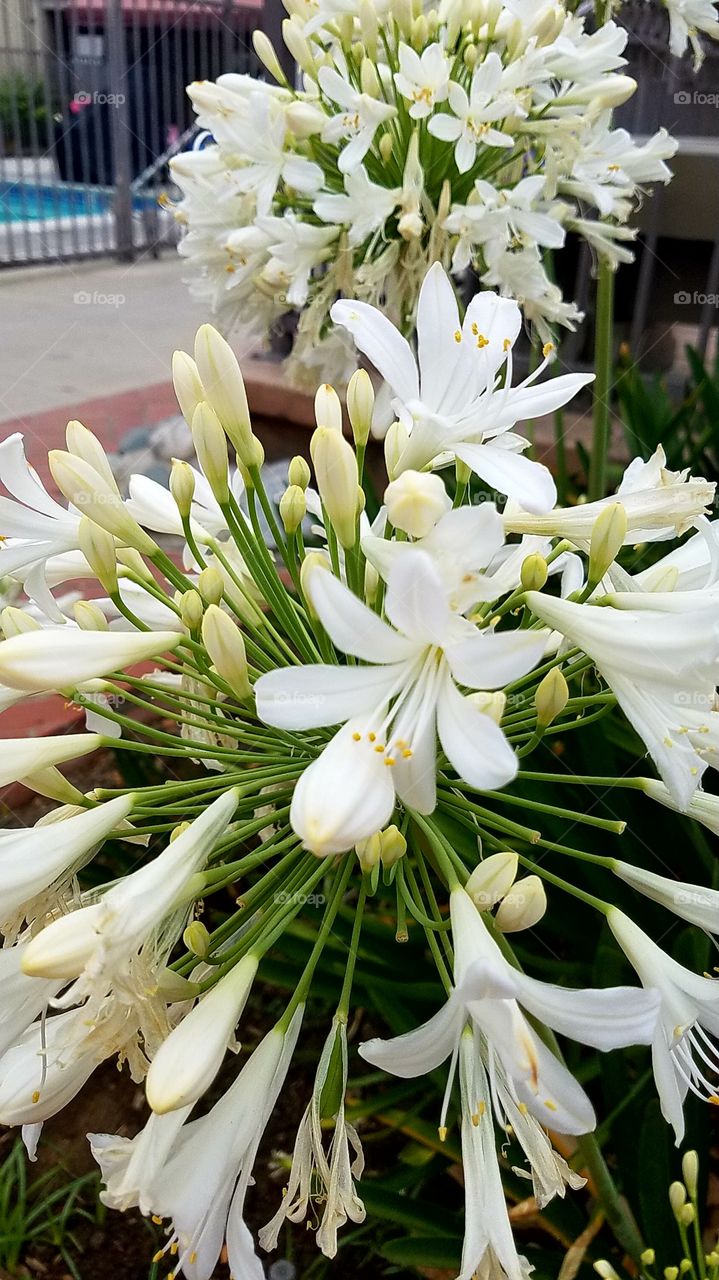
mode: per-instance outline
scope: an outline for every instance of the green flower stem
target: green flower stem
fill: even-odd
[[[225,597],[229,606],[242,622],[245,629],[245,641],[248,653],[257,664],[266,670],[279,663],[284,663],[283,653],[293,665],[298,661],[297,654],[290,647],[272,624],[266,612],[262,612],[242,582],[241,578],[225,555],[219,543],[215,541],[211,544],[213,554],[228,575],[247,605],[247,615],[238,614],[236,603],[226,593]],[[274,656],[268,655],[257,639],[247,635],[247,628],[251,628],[255,637],[260,637],[265,643],[269,640]],[[256,614],[257,623],[249,621]]]
[[[570,661],[582,652],[577,649],[567,651],[562,657],[555,656],[540,666],[535,668],[528,674],[507,685],[504,690],[507,695],[513,695],[539,679],[557,666]],[[565,678],[569,680],[573,674],[580,674],[570,667],[564,669]],[[592,661],[581,656],[587,667],[592,665]]]
[[[324,916],[309,958],[286,1009],[277,1025],[278,1029],[286,1030],[297,1008],[306,1001],[317,964],[321,956],[342,902],[353,867],[353,858],[346,854],[335,873],[335,878],[325,908]],[[320,871],[325,874],[324,860],[320,860]]]
[[[434,921],[432,929],[425,928],[425,935],[427,943],[432,955],[441,981],[448,995],[452,988],[452,978],[453,956],[449,931],[439,929],[438,921]],[[403,870],[415,898],[420,898],[419,887],[410,863]],[[439,931],[445,954],[443,955],[436,933]]]
[[[283,621],[289,635],[297,645],[299,653],[307,659],[308,652],[302,630],[298,628],[296,616],[290,605],[289,596],[280,578],[264,541],[255,541],[246,528],[245,519],[235,500],[231,497],[221,508],[235,542],[248,568],[267,603]]]
[[[588,814],[528,799],[510,792],[487,792],[483,794],[492,799],[547,814],[585,824],[619,835],[623,834],[626,827],[626,822],[605,819]]]
[[[610,904],[566,881],[530,859],[524,855],[518,854],[519,861],[524,867],[556,887],[566,892],[605,915],[610,909]]]
[[[472,813],[493,827],[519,838],[530,844],[537,844],[542,834],[537,830],[531,829],[503,817],[475,803],[468,800],[465,796],[440,788],[438,794],[445,805]]]
[[[456,869],[448,853],[444,840],[431,822],[422,815],[408,808],[413,823],[426,837],[439,868],[450,892],[460,884]]]
[[[191,757],[198,756],[215,757],[220,760],[227,759],[236,764],[237,754],[234,748],[218,748],[205,743],[185,738],[183,747],[178,746],[179,738],[153,727],[145,725],[110,708],[103,708],[102,716],[134,732],[153,739],[155,745],[144,744],[128,740],[109,738],[103,739],[103,745],[110,745],[117,749],[146,750],[156,752],[158,743],[164,744],[163,749],[166,753]],[[73,694],[73,701],[79,706],[95,711],[95,704],[76,690]],[[246,758],[264,760],[263,755]]]
[[[595,366],[596,376],[593,391],[593,435],[588,484],[588,500],[592,501],[603,498],[607,490],[607,472],[610,417],[610,406],[613,348],[614,271],[606,258],[602,258],[599,265],[596,296],[595,337]]]
[[[396,881],[400,899],[413,917],[426,930],[447,932],[450,927],[450,920],[432,919],[421,907],[417,899],[412,893],[408,881],[408,873],[412,870],[408,866],[406,874],[404,866],[400,863],[397,870]]]
[[[360,887],[356,904],[352,931],[342,988],[335,1016],[340,1020],[346,1023],[348,1019],[352,987],[357,959],[367,892],[367,877],[363,877]],[[346,860],[351,861],[349,853]]]
[[[556,782],[593,786],[620,787],[628,789],[642,790],[641,784],[642,779],[630,777],[611,777],[596,775],[582,775],[571,773],[555,773],[520,770],[516,779],[545,782],[552,784]]]

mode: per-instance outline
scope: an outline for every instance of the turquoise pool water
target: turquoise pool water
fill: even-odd
[[[42,185],[25,182],[19,183],[0,181],[0,224],[14,223],[96,215],[108,212],[111,207],[112,193],[109,189],[62,183]],[[141,197],[134,197],[133,204],[136,209],[142,208],[143,201]]]

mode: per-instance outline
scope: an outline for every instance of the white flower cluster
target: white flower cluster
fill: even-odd
[[[450,1064],[439,1137],[446,1137],[457,1073],[467,1221],[459,1280],[479,1274],[527,1280],[506,1209],[497,1147],[511,1139],[540,1207],[584,1180],[553,1147],[549,1134],[587,1135],[596,1122],[590,1097],[535,1029],[537,1021],[596,1050],[650,1044],[662,1111],[681,1140],[686,1092],[716,1101],[719,985],[675,962],[611,901],[615,877],[700,929],[719,933],[719,891],[662,876],[619,859],[553,844],[552,871],[532,859],[548,811],[619,837],[624,825],[556,805],[561,781],[597,783],[568,771],[530,776],[547,787],[539,804],[523,794],[524,759],[542,742],[621,709],[645,745],[660,778],[608,778],[719,832],[719,800],[700,785],[719,748],[719,528],[707,519],[714,485],[666,469],[664,455],[630,465],[614,497],[562,509],[547,469],[527,456],[517,422],[566,403],[585,379],[577,375],[512,383],[512,348],[522,322],[518,304],[483,291],[460,317],[449,277],[435,264],[420,288],[416,354],[386,316],[357,300],[340,300],[332,313],[390,385],[396,421],[384,443],[389,479],[380,513],[370,527],[361,485],[375,397],[366,371],[353,375],[346,400],[354,444],[343,433],[340,399],[328,384],[317,392],[311,463],[295,457],[277,515],[263,485],[262,448],[252,431],[240,370],[227,343],[208,325],[199,331],[194,357],[176,355],[174,383],[196,447],[199,467],[176,461],[168,489],[136,476],[124,501],[97,438],[75,421],[49,465],[68,507],[47,494],[14,436],[0,446],[3,528],[0,573],[24,587],[27,600],[1,611],[0,705],[57,689],[87,711],[97,732],[5,742],[0,784],[19,779],[60,805],[34,827],[0,831],[0,979],[0,1123],[20,1125],[32,1154],[43,1122],[75,1097],[100,1062],[116,1055],[145,1085],[151,1116],[137,1137],[90,1134],[110,1207],[138,1207],[166,1224],[162,1256],[188,1280],[210,1280],[225,1240],[233,1274],[255,1280],[264,1274],[242,1215],[259,1143],[285,1081],[325,942],[354,908],[344,979],[295,1146],[287,1193],[259,1240],[272,1249],[285,1222],[315,1218],[318,1246],[331,1258],[343,1223],[363,1221],[361,1145],[348,1100],[350,998],[364,917],[373,916],[373,964],[393,965],[394,930],[381,932],[389,914],[427,935],[427,982],[436,981],[438,1012],[416,1031],[359,1046],[366,1061],[406,1078]],[[549,985],[509,962],[507,935],[542,922],[547,886],[602,914],[642,985],[583,990]],[[303,971],[285,1009],[208,1112],[192,1113],[221,1068],[262,961],[306,904],[323,905]],[[117,750],[185,763],[181,778],[82,794],[57,768],[110,742]],[[131,841],[140,865],[113,883],[82,889],[82,869],[108,838]],[[638,574],[623,548],[692,535]],[[587,891],[572,873],[578,856],[606,872],[606,901]],[[435,942],[448,902],[452,935],[452,977]],[[182,536],[183,558],[171,560],[153,535]],[[512,800],[533,811],[533,829],[503,814]],[[260,512],[274,533],[276,559],[266,544]],[[309,512],[315,549],[304,543]]]
[[[391,4],[292,0],[283,26],[285,42],[302,70],[302,89],[289,87],[265,36],[256,36],[256,49],[279,82],[276,86],[235,73],[189,86],[199,123],[213,141],[172,161],[172,175],[184,194],[176,215],[187,230],[179,249],[189,263],[191,287],[228,326],[239,322],[257,340],[288,310],[300,312],[291,366],[337,380],[348,376],[352,354],[328,316],[338,294],[379,306],[406,335],[413,330],[419,286],[429,264],[439,260],[459,278],[471,267],[485,285],[516,299],[544,342],[559,325],[574,329],[581,315],[552,278],[551,256],[573,231],[613,265],[632,258],[630,215],[644,187],[671,178],[666,163],[677,147],[664,129],[640,145],[611,123],[611,108],[627,100],[637,85],[621,71],[627,32],[610,20],[593,31],[565,5],[528,0],[452,0],[425,12],[418,0],[391,0]]]

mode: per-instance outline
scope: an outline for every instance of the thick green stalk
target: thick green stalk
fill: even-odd
[[[601,259],[597,283],[595,327],[595,380],[593,390],[593,436],[588,487],[588,497],[590,501],[603,498],[607,490],[607,471],[609,440],[611,383],[612,374],[613,346],[614,273],[607,259]]]

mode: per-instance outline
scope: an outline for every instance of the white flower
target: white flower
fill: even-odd
[[[678,1146],[684,1135],[683,1101],[689,1090],[699,1097],[713,1102],[717,1100],[716,1086],[710,1083],[708,1076],[715,1076],[719,1067],[719,1048],[712,1037],[719,1037],[719,983],[714,979],[695,974],[671,958],[622,912],[612,906],[607,917],[613,933],[646,988],[660,994],[659,1014],[652,1046],[654,1075],[664,1118],[674,1129]]]
[[[719,579],[719,521],[710,521],[700,515],[695,521],[698,532],[646,569],[628,578],[632,590],[661,591],[674,591],[678,592],[715,588]],[[615,583],[617,587],[627,584]]]
[[[0,949],[0,983],[2,987],[3,1012],[0,1027],[0,1059],[45,1009],[62,984],[62,980],[46,980],[29,977],[22,972],[22,960],[29,936],[25,933],[15,945]]]
[[[669,14],[670,24],[670,50],[674,56],[681,58],[690,42],[694,53],[694,64],[696,70],[701,64],[705,55],[698,37],[698,32],[704,32],[715,39],[719,39],[719,24],[715,0],[664,0],[664,4]]]
[[[559,183],[559,190],[593,203],[603,216],[626,216],[630,206],[626,202],[634,196],[637,188],[646,183],[670,182],[672,175],[665,162],[676,153],[678,143],[663,129],[639,146],[624,129],[610,129],[611,113],[607,112],[597,122],[582,148],[570,176]]]
[[[460,173],[466,173],[475,163],[478,145],[510,148],[514,147],[514,137],[493,125],[512,117],[518,118],[526,114],[512,93],[502,88],[503,74],[502,62],[497,52],[490,52],[477,66],[472,77],[469,96],[461,85],[451,80],[448,87],[449,104],[454,114],[443,113],[432,116],[427,129],[432,135],[445,141],[455,142],[455,162]]]
[[[705,792],[699,787],[694,793],[688,806],[684,808],[678,804],[665,784],[656,779],[637,779],[640,789],[653,800],[676,812],[686,813],[687,816],[704,825],[716,835],[719,835],[719,797]]]
[[[33,692],[73,689],[82,683],[135,664],[177,647],[183,637],[174,632],[91,632],[62,628],[53,634],[52,643],[48,643],[48,636],[41,630],[15,636],[0,644],[0,680],[10,687]]]
[[[419,551],[397,561],[390,572],[384,608],[391,625],[385,623],[331,574],[319,567],[307,578],[313,606],[334,644],[342,651],[375,665],[366,667],[319,665],[278,669],[260,677],[255,686],[258,714],[265,722],[281,728],[313,728],[352,721],[304,773],[294,793],[291,815],[293,827],[315,853],[340,852],[362,836],[348,840],[336,823],[333,805],[344,806],[347,783],[366,769],[376,780],[376,792],[370,788],[367,804],[367,826],[361,835],[370,836],[390,819],[396,791],[407,805],[429,814],[436,803],[436,734],[454,769],[471,786],[486,790],[507,784],[516,774],[517,759],[498,726],[459,691],[457,683],[476,689],[498,688],[532,669],[544,650],[545,635],[518,630],[500,634],[482,632],[449,608],[449,592],[430,556]],[[308,792],[323,803],[308,805]]]
[[[452,259],[452,271],[464,270],[471,264],[473,247],[496,241],[505,246],[528,242],[559,249],[565,242],[565,230],[555,213],[535,208],[543,193],[547,181],[543,175],[530,175],[520,180],[513,188],[499,188],[484,179],[476,179],[470,202],[465,205],[455,205],[443,225],[446,231],[459,237]],[[559,212],[565,212],[565,206],[549,206]]]
[[[371,181],[362,164],[344,175],[345,193],[323,192],[314,199],[314,211],[322,221],[349,226],[348,242],[350,246],[359,245],[371,234],[381,228],[397,206],[402,192],[396,188],[389,188]]]
[[[370,359],[395,394],[395,409],[411,434],[394,474],[458,457],[492,487],[517,499],[531,511],[546,511],[556,500],[556,488],[547,468],[522,456],[526,443],[509,431],[520,419],[546,414],[566,403],[593,375],[560,375],[537,387],[532,386],[543,366],[518,387],[511,387],[511,350],[521,328],[521,313],[516,303],[487,292],[475,295],[460,326],[457,302],[451,283],[438,263],[426,274],[420,294],[417,314],[418,368],[408,343],[381,312],[361,302],[339,301],[332,307],[331,318],[350,331],[358,348]],[[500,388],[497,377],[506,363],[506,383]]]
[[[228,825],[237,803],[237,792],[230,790],[218,798],[151,862],[114,884],[97,903],[84,906],[55,920],[39,933],[28,946],[23,959],[23,970],[30,975],[77,978],[62,998],[63,1005],[75,1003],[90,993],[101,999],[112,987],[120,997],[125,992],[132,999],[132,960],[156,928],[177,908],[180,914],[176,934],[180,932],[193,875],[205,863],[215,844]]]
[[[258,959],[251,954],[244,957],[206,994],[199,1001],[161,1045],[151,1064],[146,1081],[147,1098],[154,1112],[162,1113],[183,1108],[196,1101],[210,1085],[219,1069],[249,994],[258,965]]]
[[[262,1280],[264,1271],[254,1251],[251,1236],[243,1220],[244,1203],[259,1143],[284,1081],[300,1029],[303,1009],[300,1005],[285,1034],[275,1028],[267,1034],[246,1063],[234,1083],[203,1118],[182,1124],[188,1109],[149,1119],[145,1129],[132,1140],[106,1135],[91,1135],[93,1153],[101,1166],[106,1202],[124,1208],[136,1202],[146,1211],[171,1220],[172,1230],[162,1253],[173,1250],[173,1269],[184,1274],[187,1280],[210,1280],[225,1241],[232,1273],[244,1280]]]
[[[269,259],[261,272],[263,279],[274,288],[283,291],[290,306],[302,307],[307,299],[310,272],[331,256],[332,244],[339,234],[339,227],[323,228],[304,223],[292,211],[287,211],[283,217],[258,217],[257,224],[267,237]]]
[[[408,114],[415,119],[423,119],[430,115],[435,105],[446,100],[448,93],[450,67],[448,58],[440,44],[434,43],[427,46],[420,56],[416,51],[404,42],[400,42],[398,49],[399,72],[394,74],[394,81],[401,94],[412,103]]]
[[[626,603],[626,609],[576,604],[529,591],[526,602],[536,615],[588,653],[615,695],[628,720],[645,743],[675,802],[685,811],[708,763],[701,753],[715,750],[710,722],[715,725],[714,734],[719,733],[719,713],[712,711],[719,667],[719,633],[712,601],[698,602],[693,609],[685,594],[686,607],[681,613],[653,607],[655,596],[623,594],[615,598]]]
[[[318,1245],[327,1257],[335,1258],[337,1250],[337,1231],[349,1220],[360,1224],[365,1218],[364,1206],[356,1191],[354,1180],[360,1178],[364,1167],[362,1148],[356,1130],[345,1120],[344,1103],[347,1080],[347,1038],[346,1023],[335,1018],[319,1059],[311,1100],[300,1122],[293,1153],[289,1180],[277,1213],[259,1234],[260,1245],[268,1251],[276,1248],[280,1230],[286,1220],[297,1223],[304,1220],[311,1206],[317,1215],[322,1211],[316,1235]],[[333,1072],[331,1088],[338,1090],[340,1097],[339,1108],[333,1119],[334,1131],[326,1153],[323,1140],[322,1098],[331,1068]],[[334,1065],[339,1052],[340,1066]]]
[[[74,734],[37,738],[3,739],[2,761],[0,765],[0,786],[5,786],[11,782],[17,781],[51,767],[90,753],[102,745],[102,738],[96,734]]]
[[[131,795],[117,798],[54,823],[50,829],[46,826],[0,830],[0,928],[9,921],[33,898],[59,879],[68,876],[85,863],[95,850],[125,818],[132,807],[135,798]]]
[[[322,141],[335,144],[347,137],[350,141],[339,154],[338,165],[341,173],[349,173],[362,161],[372,145],[377,127],[396,115],[396,108],[357,90],[335,69],[327,66],[320,68],[318,76],[320,86],[325,95],[345,110],[329,119],[322,132]]]
[[[243,166],[232,173],[232,181],[236,191],[255,193],[257,204],[257,214],[262,215],[269,213],[280,180],[288,187],[304,194],[311,194],[322,185],[323,177],[322,169],[312,161],[285,148],[286,125],[284,107],[266,94],[254,92],[250,95],[241,135]]]
[[[615,874],[639,892],[659,903],[678,916],[713,934],[719,934],[719,890],[669,877],[662,876],[620,860],[612,859],[612,869]],[[689,815],[696,818],[696,813],[690,805]]]

